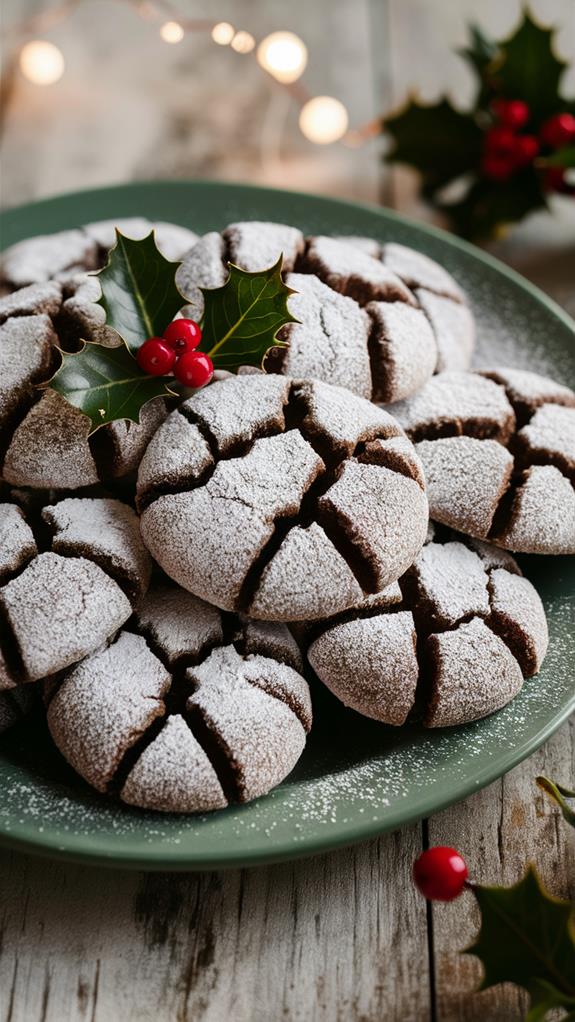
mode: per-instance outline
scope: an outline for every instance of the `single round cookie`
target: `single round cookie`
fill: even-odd
[[[283,327],[279,338],[289,342],[288,349],[275,349],[265,368],[297,378],[313,378],[347,387],[359,396],[386,402],[399,400],[416,392],[434,372],[447,367],[467,368],[474,342],[474,322],[463,293],[450,275],[426,256],[399,245],[384,245],[385,253],[375,242],[371,251],[357,245],[358,239],[341,239],[319,236],[305,239],[301,231],[286,225],[262,222],[246,222],[229,225],[224,231],[205,234],[188,254],[178,272],[179,287],[190,300],[190,314],[197,318],[204,312],[201,288],[221,287],[226,278],[228,261],[250,272],[267,268],[282,256],[286,283],[297,292],[289,302],[292,313],[300,322]]]
[[[302,753],[311,723],[311,701],[299,651],[286,626],[231,617],[173,585],[153,586],[130,623],[111,644],[88,657],[64,676],[60,684],[49,689],[48,724],[55,743],[70,764],[97,790],[113,794],[133,806],[169,812],[204,812],[222,808],[233,802],[246,802],[268,792],[290,773]]]
[[[106,641],[129,617],[148,587],[151,571],[151,560],[141,540],[137,517],[131,508],[117,500],[69,498],[43,508],[38,515],[30,510],[26,513],[14,503],[3,503],[0,508],[0,691],[22,683],[35,681],[71,665]]]
[[[488,540],[514,552],[549,554],[574,554],[575,546],[575,393],[569,388],[528,371],[499,368],[476,373],[444,373],[432,378],[418,394],[408,400],[387,406],[415,443],[416,450],[423,463],[432,518],[464,533]]]
[[[403,724],[417,705],[428,728],[465,724],[495,712],[514,698],[526,678],[538,672],[548,646],[547,621],[540,598],[531,583],[523,577],[511,555],[479,541],[457,537],[426,544],[407,573],[400,579],[397,591],[337,618],[318,624],[309,636],[308,660],[315,673],[344,704],[369,717],[396,726]]]
[[[240,375],[213,383],[180,405],[155,434],[140,465],[137,490],[143,540],[164,571],[183,587],[223,609],[244,612],[257,619],[292,621],[323,617],[357,604],[365,593],[378,592],[406,570],[424,542],[428,517],[421,467],[400,427],[385,411],[341,388],[314,381],[293,381],[277,375]]]

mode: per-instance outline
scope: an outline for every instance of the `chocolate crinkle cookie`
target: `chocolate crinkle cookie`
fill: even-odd
[[[475,373],[444,373],[432,378],[416,396],[388,407],[412,439],[424,467],[432,519],[515,552],[543,554],[574,554],[575,546],[575,393],[565,386],[531,372],[516,369],[498,368]]]
[[[301,674],[302,664],[298,648],[285,625],[255,622],[225,614],[172,584],[153,586],[131,621],[112,643],[86,658],[48,691],[48,724],[55,743],[72,766],[97,790],[118,796],[126,803],[148,809],[190,813],[220,809],[234,802],[247,802],[270,791],[292,770],[304,748],[311,721],[311,704],[308,686]]]
[[[70,666],[99,646],[119,629],[147,590],[151,572],[151,560],[141,541],[137,517],[130,507],[114,499],[68,498],[35,512],[30,510],[26,513],[15,503],[0,504],[0,690],[11,689],[22,683],[35,681]]]
[[[60,332],[60,313],[62,294],[60,285],[51,282],[25,288],[27,295],[19,310],[15,310],[15,301],[20,292],[0,299],[0,320],[9,305],[9,314],[0,327],[0,478],[13,485],[45,489],[70,490],[96,485],[99,481],[119,478],[135,471],[148,441],[168,413],[163,399],[155,399],[144,406],[138,424],[120,420],[106,425],[89,437],[90,420],[56,392],[39,386],[49,380],[59,364],[58,346],[72,351],[76,344],[69,345],[70,334]],[[76,340],[87,335],[79,330]]]
[[[226,610],[247,613],[254,618],[285,621],[324,617],[357,604],[365,594],[378,592],[406,571],[424,542],[429,518],[421,468],[413,448],[396,422],[383,410],[344,389],[315,381],[294,381],[278,375],[246,375],[215,382],[180,405],[155,434],[140,464],[137,493],[144,543],[167,574],[186,589]]]
[[[308,633],[308,661],[319,678],[346,706],[386,724],[401,725],[415,712],[429,728],[459,725],[484,717],[503,707],[519,692],[525,678],[538,673],[548,645],[547,623],[541,600],[531,583],[524,577],[511,555],[484,542],[455,536],[443,542],[432,541],[424,547],[407,573],[399,581],[393,604],[389,591],[382,599],[315,626]]]
[[[474,344],[474,322],[463,292],[443,268],[422,254],[400,245],[372,243],[372,250],[365,250],[356,239],[339,239],[322,236],[305,238],[300,230],[283,224],[259,222],[234,223],[221,232],[206,233],[185,258],[178,272],[178,285],[190,301],[189,314],[198,319],[203,313],[203,300],[200,288],[220,287],[226,279],[228,261],[250,272],[265,269],[274,264],[282,254],[286,283],[297,292],[290,300],[290,309],[299,322],[284,326],[279,336],[290,343],[288,349],[275,349],[266,368],[297,378],[313,378],[344,386],[360,396],[386,402],[399,400],[416,392],[434,372],[449,368],[467,368]]]

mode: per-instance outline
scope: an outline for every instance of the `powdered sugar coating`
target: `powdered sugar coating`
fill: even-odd
[[[424,721],[428,727],[440,727],[458,725],[482,718],[507,704],[522,688],[523,676],[518,663],[503,641],[478,617],[469,622],[460,624],[456,629],[431,636],[429,640],[430,651],[436,663],[434,696]]]
[[[415,292],[415,297],[428,319],[435,337],[438,354],[436,372],[463,370],[469,368],[475,344],[476,331],[474,318],[468,305],[418,287]]]
[[[335,625],[317,638],[308,649],[308,657],[311,667],[333,693],[346,705],[368,717],[398,726],[405,722],[414,702],[419,670],[416,654],[416,633],[412,615],[408,610],[366,618],[358,618]]]
[[[284,428],[284,406],[288,398],[289,382],[282,377],[250,374],[237,376],[227,380],[218,381],[198,392],[181,406],[183,411],[193,415],[194,419],[207,428],[214,441],[220,456],[226,455],[232,447],[242,443],[250,443],[253,439]]]
[[[33,533],[26,521],[22,511],[16,504],[0,504],[0,582],[20,568],[38,552]]]
[[[359,461],[371,464],[380,464],[403,474],[416,481],[424,491],[425,481],[422,463],[411,443],[404,435],[399,436],[393,436],[387,439],[379,439],[366,443],[365,452],[359,456]]]
[[[488,578],[480,557],[461,542],[454,541],[443,544],[429,544],[421,550],[411,570],[417,586],[418,600],[424,603],[426,616],[431,630],[448,628],[470,615],[487,616],[491,610],[487,585]]]
[[[521,446],[524,456],[528,462],[534,463],[543,459],[551,461],[557,465],[565,475],[575,475],[575,407],[565,407],[553,404],[545,404],[538,407],[528,424],[517,433],[517,441]]]
[[[264,270],[276,264],[281,254],[282,258],[282,268],[285,273],[293,270],[297,257],[304,249],[304,240],[302,232],[298,229],[284,224],[256,221],[248,221],[230,224],[222,233],[227,249],[227,257],[230,262],[249,272]]]
[[[381,257],[384,264],[393,272],[402,279],[407,286],[412,289],[424,289],[438,295],[447,297],[456,302],[465,302],[465,295],[463,291],[454,279],[442,266],[423,253],[404,245],[392,242],[388,242],[383,245]]]
[[[39,555],[26,566],[20,575],[8,582],[0,591],[0,601],[21,654],[25,675],[20,681],[33,681],[67,667],[104,641],[127,619],[131,612],[130,603],[118,585],[98,566],[85,558],[67,557],[48,552]]]
[[[464,723],[497,710],[517,693],[525,676],[538,672],[547,647],[547,625],[541,600],[531,583],[522,577],[517,564],[506,554],[506,568],[496,566],[500,559],[495,549],[481,543],[481,556],[457,535],[443,543],[431,542],[425,546],[401,581],[401,603],[384,606],[359,607],[299,632],[302,643],[309,644],[308,660],[320,679],[343,701],[362,713],[387,723],[401,724],[420,703],[427,726],[449,726]]]
[[[170,685],[170,674],[152,653],[142,637],[124,631],[112,644],[87,658],[69,673],[52,699],[48,711],[48,724],[56,745],[74,769],[99,791],[105,791],[126,751],[156,718],[163,716],[165,711],[162,699]]]
[[[97,254],[95,242],[79,229],[73,229],[54,234],[30,238],[16,243],[3,253],[0,268],[1,277],[15,287],[21,287],[50,280],[62,272],[80,266],[90,269],[95,267]]]
[[[534,466],[527,470],[523,480],[515,491],[507,523],[492,540],[510,550],[519,550],[526,553],[557,554],[575,554],[575,492],[569,480],[553,465]]]
[[[261,652],[273,647],[288,659],[301,660],[285,625],[255,625],[247,620],[224,623],[218,611],[170,584],[153,588],[135,618],[140,634],[125,631],[108,647],[93,654],[66,675],[48,705],[48,723],[55,742],[74,768],[100,791],[118,792],[121,799],[135,805],[167,812],[208,811],[226,806],[230,800],[244,801],[266,792],[292,769],[303,748],[312,719],[309,689],[303,677],[284,661]],[[224,639],[224,629],[231,628],[236,646]]]
[[[241,801],[247,801],[260,796],[281,782],[299,758],[305,745],[306,731],[298,718],[287,705],[247,679],[246,670],[249,665],[253,673],[277,668],[273,661],[267,663],[264,657],[250,656],[245,663],[232,646],[215,649],[202,664],[188,671],[188,676],[194,687],[194,694],[187,704],[198,711],[223,748],[232,768]],[[292,673],[291,668],[283,667],[283,671]]]
[[[159,734],[143,752],[130,772],[121,792],[123,802],[142,808],[166,812],[190,813],[212,811],[226,807],[228,803],[216,773],[210,761],[181,715],[173,715],[168,718]]]
[[[422,440],[415,447],[424,464],[432,518],[479,538],[486,538],[510,550],[528,553],[564,554],[575,553],[575,494],[569,477],[575,478],[575,393],[557,383],[520,370],[487,370],[483,373],[442,373],[432,379],[418,395],[390,407],[412,439]],[[486,382],[499,390],[485,389]]]
[[[301,322],[288,324],[281,331],[281,338],[289,343],[282,364],[282,371],[292,377],[318,379],[345,387],[360,396],[369,399],[372,395],[372,381],[368,348],[369,320],[354,300],[334,291],[312,274],[289,273],[285,283],[296,292],[289,300],[290,313]]]
[[[307,272],[314,273],[329,286],[340,293],[350,295],[362,304],[372,301],[403,301],[415,305],[415,298],[399,277],[388,269],[380,262],[354,246],[342,241],[325,236],[314,236],[308,240],[304,260],[304,267]]]
[[[55,505],[44,507],[42,517],[53,531],[52,548],[54,552],[69,555],[89,556],[115,578],[122,581],[129,590],[133,600],[141,599],[148,587],[151,574],[151,560],[142,542],[136,517],[132,509],[118,500],[107,498],[66,498]]]
[[[158,485],[176,486],[179,482],[185,485],[187,479],[196,479],[207,469],[213,465],[213,459],[209,446],[196,425],[191,423],[181,414],[172,414],[168,419],[163,429],[156,432],[148,445],[140,463],[138,474],[138,493],[140,500]]]
[[[456,436],[429,441],[425,440],[416,445],[416,452],[423,465],[431,514],[433,518],[444,524],[481,538],[489,536],[495,512],[502,496],[507,490],[513,468],[513,458],[502,445],[492,440],[481,440],[465,436]]]
[[[52,346],[57,341],[50,319],[45,315],[17,317],[10,319],[0,327],[0,425],[5,429],[12,415],[17,411],[22,402],[33,399],[34,386],[48,370],[51,362]]]
[[[0,318],[1,322],[12,316],[23,316],[43,314],[53,316],[59,311],[62,301],[62,288],[59,283],[51,281],[49,282],[30,285],[0,297]]]
[[[203,315],[204,309],[204,300],[200,288],[216,288],[223,285],[228,275],[224,262],[224,242],[219,232],[209,232],[200,238],[183,260],[176,274],[176,282],[179,289],[190,304],[184,312],[199,321]]]
[[[540,598],[529,581],[517,573],[500,568],[496,568],[489,573],[489,591],[491,611],[491,625],[505,641],[517,659],[526,678],[537,673],[547,652],[549,637],[547,621]]]
[[[50,389],[44,392],[39,402],[33,406],[14,432],[5,457],[3,471],[4,478],[13,485],[43,488],[75,489],[95,484],[99,479],[95,462],[88,444],[88,435],[91,427],[90,420],[55,391]]]
[[[434,377],[416,394],[407,400],[390,405],[388,410],[396,418],[411,437],[418,439],[432,431],[434,435],[440,435],[439,430],[450,428],[452,435],[467,433],[472,435],[489,436],[504,440],[508,438],[515,425],[515,415],[502,387],[476,374],[454,371],[441,373]]]
[[[387,402],[400,400],[413,394],[420,389],[433,374],[436,368],[438,354],[434,334],[423,312],[402,302],[370,302],[365,308],[372,321],[372,355],[374,366],[374,399]]]
[[[332,450],[340,455],[351,455],[359,443],[366,442],[381,437],[400,436],[403,432],[391,415],[364,399],[358,398],[344,388],[331,386],[321,382],[299,381],[295,383],[293,392],[296,400],[303,400],[307,411],[302,423],[303,430],[313,436],[328,442]]]
[[[257,617],[270,618],[276,614],[279,603],[283,600],[283,615],[289,620],[302,620],[306,618],[322,618],[336,613],[343,601],[347,605],[354,605],[363,598],[363,593],[355,576],[346,561],[333,544],[319,524],[313,522],[307,528],[295,527],[290,530],[271,560],[264,568],[257,589],[250,606],[251,613]],[[321,565],[321,571],[308,571],[310,565]]]

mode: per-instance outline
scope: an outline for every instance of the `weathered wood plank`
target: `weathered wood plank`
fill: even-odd
[[[241,1022],[265,1022],[283,1018],[300,1022],[346,1022],[350,1019],[422,1022],[429,1018],[429,999],[425,905],[409,883],[411,863],[420,850],[420,827],[316,859],[258,870],[200,875],[132,874],[76,867],[5,854],[1,857],[2,953],[0,960],[0,1019],[4,1022],[101,1022],[121,1018],[129,1022],[219,1022],[228,1017]]]
[[[566,784],[572,784],[575,759],[575,721],[571,720],[538,752],[495,784],[462,803],[429,820],[429,843],[456,846],[466,858],[473,879],[486,883],[510,884],[521,878],[529,861],[534,862],[548,888],[558,896],[575,897],[575,836],[552,803],[535,785],[535,776],[544,774]],[[477,931],[479,915],[471,895],[466,895],[453,903],[433,905],[433,939],[435,954],[435,987],[437,1002],[437,1022],[514,1022],[524,1017],[526,1001],[516,988],[508,984],[475,994],[481,975],[480,962],[471,956],[462,956],[459,952],[471,942]]]

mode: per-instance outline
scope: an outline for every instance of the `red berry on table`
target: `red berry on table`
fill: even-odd
[[[175,363],[176,357],[175,351],[161,338],[153,337],[144,342],[137,352],[136,358],[139,366],[146,374],[159,376],[169,373],[173,368]]]
[[[212,361],[209,356],[201,352],[189,351],[183,354],[177,361],[174,370],[174,374],[179,381],[188,387],[197,388],[204,386],[211,379],[214,370]]]
[[[168,345],[173,348],[177,355],[181,355],[198,347],[202,336],[202,331],[198,324],[193,320],[180,318],[175,320],[168,326],[164,332],[163,338]]]
[[[528,104],[521,100],[511,100],[502,99],[493,101],[491,108],[498,120],[507,127],[516,130],[522,127],[528,122],[530,115],[530,110]]]
[[[450,901],[459,896],[463,890],[468,874],[466,863],[460,854],[454,848],[443,846],[435,846],[423,852],[414,863],[413,870],[413,878],[418,889],[428,900]]]
[[[540,133],[541,140],[546,145],[554,149],[558,149],[575,141],[575,116],[569,113],[559,113],[548,119],[542,126]]]
[[[500,155],[495,153],[485,155],[482,160],[481,167],[484,176],[491,180],[503,182],[509,179],[512,175],[515,169],[515,162],[510,154]]]
[[[536,137],[532,135],[518,135],[515,139],[514,155],[516,166],[521,167],[531,164],[539,151],[539,143]]]

